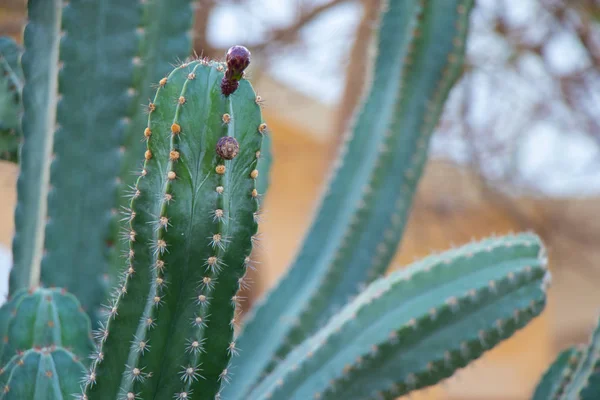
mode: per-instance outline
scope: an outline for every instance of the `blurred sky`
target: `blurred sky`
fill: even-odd
[[[510,135],[518,139],[510,156],[513,167],[519,169],[520,183],[549,196],[600,195],[600,149],[590,138],[572,127],[565,127],[551,118],[566,110],[553,110],[553,116],[529,126],[526,133],[513,130],[521,129],[531,112],[531,105],[554,88],[543,71],[539,60],[525,58],[522,62],[520,76],[503,76],[504,82],[490,84],[488,77],[496,64],[505,61],[509,54],[502,40],[492,35],[486,25],[486,7],[493,7],[496,0],[480,0],[478,13],[473,13],[473,31],[468,50],[472,57],[483,57],[491,69],[476,76],[477,93],[473,125],[484,124],[490,107],[508,108],[510,118],[494,125],[496,135]],[[352,39],[362,9],[358,2],[350,2],[329,10],[301,31],[302,44],[288,48],[269,61],[268,70],[273,77],[324,103],[335,104],[340,98],[345,80],[345,61],[352,45]],[[293,22],[294,10],[299,0],[251,0],[245,5],[223,3],[217,7],[209,23],[209,39],[214,46],[226,47],[239,42],[250,44],[261,42],[273,27],[281,27]],[[545,56],[556,73],[565,73],[584,67],[589,63],[576,40],[567,34],[553,36]],[[531,24],[539,11],[534,0],[511,0],[507,8],[514,26],[527,26],[523,34],[535,38],[543,33],[543,26]],[[432,144],[432,151],[436,156],[447,157],[459,162],[464,161],[464,141],[451,141],[437,134]],[[491,104],[501,93],[508,104]],[[506,167],[506,160],[496,160],[498,170]],[[323,0],[308,0],[301,3],[322,4]],[[600,116],[600,92],[595,100]],[[494,165],[490,165],[492,177]],[[532,79],[536,84],[530,85]]]

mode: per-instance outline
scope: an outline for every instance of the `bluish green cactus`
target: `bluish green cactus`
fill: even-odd
[[[364,285],[384,272],[396,250],[403,232],[414,192],[425,161],[430,136],[436,124],[448,92],[460,74],[469,14],[473,2],[469,0],[440,1],[390,1],[381,19],[373,80],[347,139],[336,174],[332,180],[314,222],[307,235],[300,252],[285,276],[268,295],[267,302],[258,304],[249,319],[239,340],[240,346],[246,349],[240,357],[236,383],[224,393],[229,396],[243,392],[265,372],[269,370],[295,346],[312,333]],[[293,291],[303,296],[289,296]],[[273,325],[273,319],[281,322]]]
[[[561,352],[557,357],[554,363],[547,370],[537,387],[533,396],[533,400],[559,400],[563,394],[566,387],[572,379],[574,371],[581,359],[583,352],[575,346]]]
[[[0,400],[41,400],[45,399],[52,400],[62,400],[73,399],[73,396],[80,392],[80,383],[78,376],[84,373],[85,368],[76,355],[61,347],[41,347],[27,350],[21,354],[16,355],[5,365],[0,370]]]
[[[185,63],[177,68],[161,83],[151,107],[146,134],[148,141],[144,164],[131,205],[129,267],[105,328],[101,351],[103,356],[95,365],[86,389],[89,400],[113,398],[120,392],[132,393],[143,398],[169,398],[200,393],[201,398],[213,398],[220,390],[221,382],[229,380],[229,360],[238,350],[232,338],[237,317],[236,306],[243,300],[237,293],[249,262],[253,237],[257,229],[255,214],[258,209],[257,191],[255,187],[257,157],[266,128],[253,89],[245,79],[238,82],[246,56],[243,49],[233,48],[228,55],[228,65],[200,60]]]
[[[13,298],[0,308],[0,333],[2,340],[0,348],[0,365],[4,365],[17,353],[29,349],[56,346],[68,349],[83,360],[87,359],[94,349],[94,344],[91,337],[91,330],[89,318],[82,310],[78,300],[72,295],[60,289],[53,289],[40,288],[29,291],[23,289],[15,294]]]
[[[486,240],[430,257],[376,281],[331,319],[326,326],[293,350],[282,363],[250,393],[238,399],[348,399],[395,398],[416,389],[434,384],[446,378],[525,325],[544,308],[547,281],[546,256],[537,237],[528,234]]]
[[[570,348],[560,353],[555,361],[549,368],[540,381],[532,398],[534,400],[595,400],[600,398],[600,320],[590,339],[590,343],[584,348]]]
[[[29,0],[29,17],[24,39],[23,138],[10,302],[0,309],[0,331],[7,341],[0,348],[0,384],[6,387],[0,399],[53,400],[75,395],[84,400],[191,399],[343,399],[390,398],[441,381],[523,326],[543,308],[548,277],[542,245],[532,233],[486,240],[427,259],[380,279],[401,239],[416,186],[426,159],[429,140],[449,91],[460,73],[472,0],[389,0],[382,9],[372,80],[342,152],[338,168],[300,252],[289,273],[254,313],[240,338],[233,336],[247,283],[244,278],[256,238],[259,200],[266,187],[270,159],[270,133],[261,117],[260,99],[244,76],[250,53],[240,45],[230,48],[224,64],[202,58],[179,63],[167,77],[168,63],[189,54],[192,0],[155,0],[139,2],[88,0]],[[41,283],[71,289],[94,319],[102,303],[108,316],[96,332],[97,348],[85,373],[82,354],[91,350],[88,320],[73,297],[58,289],[23,290]],[[596,381],[592,368],[598,360],[586,354],[560,386],[565,393],[579,391],[589,397]],[[112,300],[104,298],[117,270],[123,271]],[[156,93],[143,110],[137,106]]]
[[[174,60],[187,57],[191,51],[192,0],[155,0],[146,2],[111,0],[107,2],[74,0],[67,3],[60,0],[43,1],[33,0],[29,2],[29,20],[25,40],[29,51],[25,58],[27,79],[36,78],[26,87],[25,158],[22,163],[19,198],[16,216],[16,234],[13,248],[16,266],[11,277],[10,292],[38,285],[28,278],[40,275],[43,285],[66,288],[78,297],[95,326],[100,319],[101,305],[123,264],[120,251],[124,249],[120,239],[120,211],[130,200],[130,188],[137,178],[133,171],[138,168],[144,144],[138,137],[145,124],[146,109],[140,105],[148,100],[155,89],[152,84],[168,73]],[[63,36],[59,43],[59,28]],[[98,29],[85,29],[93,25]]]

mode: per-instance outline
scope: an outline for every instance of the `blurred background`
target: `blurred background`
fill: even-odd
[[[397,269],[433,251],[439,251],[484,236],[531,229],[541,235],[547,244],[553,278],[547,310],[524,330],[445,383],[412,396],[419,399],[512,400],[528,398],[537,380],[559,350],[567,345],[586,341],[600,309],[600,76],[600,0],[479,0],[473,13],[464,75],[452,92],[431,145],[431,157],[414,203],[409,226],[393,265]],[[254,53],[249,75],[265,103],[264,113],[274,140],[271,186],[265,200],[260,269],[254,274],[254,299],[273,284],[289,264],[310,221],[338,147],[365,84],[366,55],[380,0],[200,0],[197,8],[195,47],[197,53],[220,59],[231,44],[244,44]],[[4,162],[0,166],[0,257],[2,284],[9,267],[17,168]],[[20,41],[25,18],[25,0],[0,0],[0,35],[10,34]]]

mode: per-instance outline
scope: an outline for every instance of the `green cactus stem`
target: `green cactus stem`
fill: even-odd
[[[157,82],[166,78],[176,60],[186,59],[191,53],[192,47],[194,11],[193,7],[197,0],[154,0],[144,2],[123,2],[141,8],[141,17],[136,30],[137,46],[134,65],[133,81],[130,83],[133,95],[128,113],[129,123],[126,127],[120,146],[124,150],[121,155],[119,171],[119,178],[114,209],[120,211],[112,217],[109,239],[105,241],[108,245],[110,260],[108,270],[111,287],[117,284],[119,274],[122,269],[123,260],[122,255],[128,251],[128,241],[120,239],[123,216],[120,212],[128,208],[132,197],[135,193],[134,187],[138,177],[136,173],[141,167],[140,156],[145,151],[146,143],[140,139],[140,134],[147,126],[147,105],[156,92]]]
[[[24,34],[24,43],[25,51],[21,59],[24,77],[26,83],[23,89],[23,103],[24,113],[22,121],[23,139],[20,157],[20,172],[17,184],[17,203],[15,211],[15,233],[13,241],[13,267],[10,274],[9,290],[12,295],[19,289],[39,286],[40,268],[44,251],[44,234],[46,222],[51,160],[55,123],[58,87],[59,52],[62,0],[29,0],[28,5],[28,22]],[[77,266],[83,265],[80,261]]]
[[[232,335],[238,318],[236,311],[243,299],[238,293],[243,281],[257,228],[258,193],[255,188],[257,157],[266,128],[252,86],[242,78],[234,92],[222,92],[221,83],[229,66],[202,59],[185,63],[178,67],[160,84],[151,106],[146,133],[147,143],[146,160],[135,188],[137,193],[132,200],[129,229],[130,249],[124,281],[112,306],[108,322],[101,332],[101,354],[89,375],[85,392],[89,399],[113,399],[120,393],[147,398],[190,398],[194,392],[204,398],[215,398],[222,384],[230,379],[229,360],[239,352]]]
[[[73,399],[74,395],[81,399],[77,394],[81,392],[79,379],[85,368],[76,355],[63,348],[54,346],[30,349],[13,357],[0,371],[0,400],[64,400]]]
[[[94,349],[94,344],[91,337],[91,329],[89,317],[81,310],[81,305],[74,296],[60,289],[37,288],[32,290],[21,289],[6,303],[0,309],[0,333],[2,340],[0,348],[0,365],[4,365],[15,355],[28,349],[55,346],[66,348],[85,361]]]
[[[578,365],[583,353],[582,350],[575,347],[571,347],[558,355],[556,360],[549,368],[538,385],[534,394],[532,400],[559,400],[563,394],[566,387],[573,377],[574,370]]]
[[[569,400],[573,399],[584,400],[596,400],[600,398],[600,319],[598,324],[592,335],[589,343],[585,348],[579,349],[569,349],[561,353],[545,374],[539,384],[533,396],[534,400],[542,399],[557,400]]]
[[[293,264],[284,277],[251,312],[238,342],[244,351],[237,362],[236,382],[224,392],[224,398],[239,398],[293,348],[311,334],[363,287],[385,271],[400,242],[419,178],[426,160],[428,144],[448,93],[460,74],[472,0],[429,1],[425,0],[386,0],[382,13],[373,70],[373,78],[342,151],[335,173],[314,221]],[[289,293],[303,293],[297,297]]]
[[[437,255],[430,256],[415,264],[374,282],[324,327],[289,354],[283,362],[250,393],[239,398],[256,400],[355,399],[394,399],[413,390],[432,385],[446,378],[521,328],[542,311],[546,299],[545,292],[548,281],[545,253],[538,238],[528,234],[485,240]]]

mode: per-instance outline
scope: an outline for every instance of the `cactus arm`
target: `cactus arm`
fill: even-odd
[[[574,346],[561,352],[553,363],[548,369],[537,386],[534,394],[531,400],[558,400],[572,377],[574,370],[582,356],[582,351]]]
[[[256,152],[260,150],[262,120],[254,92],[247,81],[242,80],[234,93],[228,96],[222,95],[223,65],[201,60],[185,64],[175,69],[157,91],[148,123],[150,132],[143,173],[136,184],[140,194],[132,200],[131,209],[135,213],[131,221],[131,271],[114,305],[114,312],[108,322],[102,348],[103,358],[97,362],[92,372],[96,382],[89,382],[85,391],[90,400],[113,398],[118,392],[131,393],[142,397],[171,398],[178,393],[199,393],[206,398],[212,398],[219,392],[222,381],[229,379],[227,368],[230,357],[237,351],[232,341],[237,291],[246,268],[246,262],[257,227],[254,216],[258,206],[254,190],[257,164]],[[240,152],[229,162],[214,150],[225,135],[237,139]]]
[[[139,3],[116,0],[93,2],[74,0],[64,6],[62,18],[63,35],[60,47],[59,91],[61,98],[57,107],[57,129],[54,135],[54,155],[51,167],[50,182],[52,189],[48,197],[48,221],[45,228],[45,253],[41,269],[41,280],[44,285],[65,288],[78,297],[94,322],[98,321],[98,312],[107,292],[106,276],[108,251],[106,244],[114,203],[118,172],[121,157],[120,148],[130,100],[128,89],[131,84],[136,43],[136,25],[139,19]]]
[[[18,289],[38,286],[40,269],[44,247],[43,243],[49,185],[49,175],[56,115],[58,62],[62,0],[30,0],[28,4],[28,22],[24,35],[25,52],[22,57],[23,73],[26,83],[23,89],[23,102],[24,112],[22,125],[23,137],[20,160],[20,172],[17,184],[17,204],[15,212],[15,235],[13,241],[13,267],[10,274],[10,294],[15,293]]]
[[[559,400],[565,400],[575,399],[588,400],[599,399],[600,393],[600,320],[598,325],[592,334],[589,345],[584,349],[580,360],[573,372],[570,380]]]
[[[274,360],[281,358],[318,326],[326,321],[332,310],[340,308],[347,299],[357,293],[359,287],[384,272],[400,240],[414,191],[425,160],[429,137],[435,125],[447,93],[459,74],[471,1],[454,1],[440,2],[391,0],[382,15],[373,81],[347,142],[341,161],[315,220],[306,237],[301,251],[287,274],[251,314],[238,343],[244,351],[238,361],[236,381],[225,393],[231,397],[239,396],[258,380],[261,373],[274,365]],[[303,293],[303,296],[289,296],[292,292]]]
[[[78,378],[85,370],[84,366],[79,362],[76,356],[64,348],[52,348],[30,349],[20,355],[15,355],[7,365],[0,372],[0,384],[3,388],[0,398],[2,400],[63,400],[72,399],[74,394],[80,392],[80,384]]]
[[[39,288],[32,291],[22,290],[16,293],[13,299],[2,306],[1,310],[6,319],[2,321],[2,328],[3,340],[1,350],[0,365],[5,365],[17,352],[33,348],[56,346],[67,348],[85,361],[94,348],[90,333],[91,328],[89,318],[81,309],[80,303],[74,296],[59,289],[47,289]]]
[[[146,129],[148,116],[146,108],[139,105],[146,104],[154,95],[158,82],[172,70],[172,63],[179,59],[183,60],[191,54],[193,17],[192,0],[154,0],[146,2],[142,5],[142,17],[138,32],[139,38],[137,56],[140,61],[135,68],[132,86],[134,93],[130,112],[131,123],[127,126],[122,145],[124,149],[119,172],[120,182],[117,190],[116,209],[121,210],[128,208],[131,200],[131,188],[136,184],[137,176],[134,172],[141,168],[140,158],[144,153],[146,145],[139,135]],[[112,219],[109,273],[113,285],[117,283],[114,278],[123,270],[122,254],[128,251],[128,242],[118,239],[123,225],[120,221],[122,217],[120,213]]]
[[[413,265],[374,282],[325,326],[295,350],[244,399],[360,399],[381,398],[392,399],[416,389],[432,385],[446,378],[512,334],[541,312],[545,303],[545,291],[548,275],[544,252],[538,237],[528,234],[485,240],[427,258]]]

